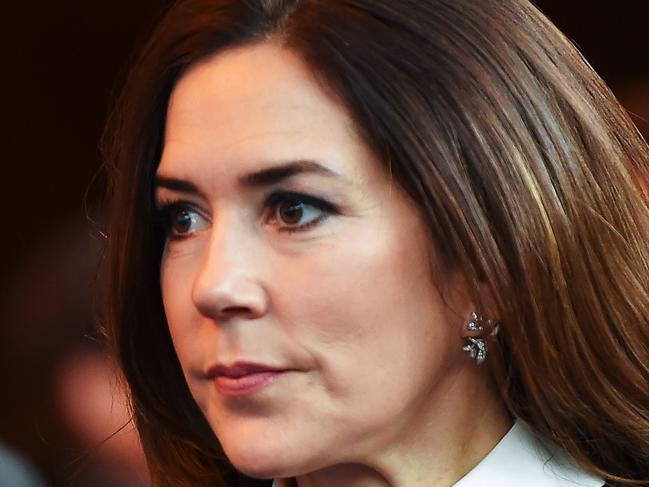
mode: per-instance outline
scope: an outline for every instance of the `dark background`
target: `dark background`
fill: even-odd
[[[95,347],[91,306],[93,264],[100,242],[85,221],[82,199],[100,165],[98,142],[110,102],[123,76],[134,46],[142,40],[168,1],[141,0],[100,2],[62,0],[50,2],[5,2],[2,8],[1,48],[2,66],[0,93],[2,100],[0,149],[2,177],[0,200],[3,217],[0,266],[0,440],[22,452],[57,485],[68,485],[70,470],[64,464],[74,458],[76,441],[56,417],[51,388],[53,366],[64,356],[84,347]],[[598,2],[594,0],[545,0],[536,2],[575,43],[612,88],[647,137],[649,130],[649,0],[619,0],[615,2]],[[101,198],[102,178],[88,189],[89,210],[94,216]]]

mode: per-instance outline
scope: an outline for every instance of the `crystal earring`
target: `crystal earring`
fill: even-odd
[[[492,325],[491,321],[476,313],[472,312],[470,321],[465,326],[466,330],[472,333],[474,335],[466,337],[470,342],[462,348],[468,353],[475,361],[478,366],[486,360],[488,348],[486,339],[482,336],[485,329],[491,329]],[[496,336],[499,330],[499,324],[496,324],[488,335],[491,336]]]

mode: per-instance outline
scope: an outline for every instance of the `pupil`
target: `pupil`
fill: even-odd
[[[176,217],[176,230],[180,232],[184,232],[189,230],[190,226],[191,226],[192,220],[191,216],[187,210],[183,210],[178,213]]]
[[[283,222],[289,224],[295,224],[299,222],[302,216],[303,211],[303,207],[302,203],[292,203],[284,205],[280,207],[280,216]]]

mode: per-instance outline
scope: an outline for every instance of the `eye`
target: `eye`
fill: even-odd
[[[322,214],[322,210],[306,203],[298,201],[287,200],[279,205],[277,208],[277,218],[284,224],[288,226],[300,226],[306,224],[315,220]]]
[[[292,232],[294,231],[305,230],[320,223],[331,214],[335,212],[335,207],[330,203],[317,197],[294,193],[279,192],[270,196],[266,204],[270,211],[268,223],[279,226],[279,230]]]
[[[209,223],[200,213],[187,204],[181,203],[171,203],[163,206],[160,210],[160,216],[168,238],[172,239],[185,238],[207,227]]]

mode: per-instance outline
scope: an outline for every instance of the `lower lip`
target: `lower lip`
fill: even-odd
[[[251,395],[264,389],[269,386],[278,379],[280,375],[284,373],[280,371],[268,371],[249,374],[236,378],[224,376],[218,376],[213,380],[219,392],[225,396],[236,397]]]

